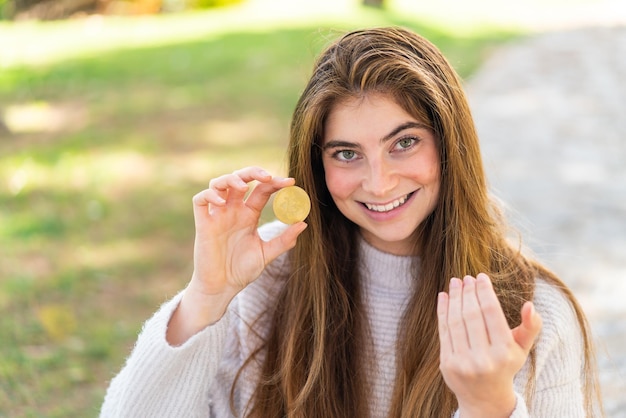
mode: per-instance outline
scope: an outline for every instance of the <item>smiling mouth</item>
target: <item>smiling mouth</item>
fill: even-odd
[[[381,213],[388,212],[401,206],[404,205],[415,192],[412,192],[408,194],[389,203],[382,205],[378,204],[362,203],[368,210]]]

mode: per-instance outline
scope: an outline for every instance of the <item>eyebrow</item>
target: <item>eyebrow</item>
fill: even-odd
[[[412,128],[427,129],[429,128],[427,126],[418,122],[410,121],[402,124],[398,126],[386,135],[380,139],[380,142],[383,143],[388,141],[398,134],[404,130]],[[351,142],[340,140],[332,140],[325,143],[321,150],[326,150],[330,148],[360,148],[360,145]]]

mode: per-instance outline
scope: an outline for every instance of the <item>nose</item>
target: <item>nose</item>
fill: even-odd
[[[398,179],[394,172],[393,168],[388,162],[381,158],[382,159],[370,160],[362,182],[362,186],[363,190],[372,195],[381,197],[385,196],[393,189],[397,186]]]

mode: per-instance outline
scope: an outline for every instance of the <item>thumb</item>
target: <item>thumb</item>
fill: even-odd
[[[521,311],[522,321],[520,325],[512,330],[513,336],[516,342],[526,353],[530,352],[535,340],[540,332],[542,325],[542,319],[536,311],[532,302],[526,302],[523,306]]]
[[[305,222],[300,222],[289,226],[281,235],[280,235],[267,242],[262,242],[265,263],[268,264],[281,254],[294,247],[295,246],[297,237],[306,229],[307,225]]]

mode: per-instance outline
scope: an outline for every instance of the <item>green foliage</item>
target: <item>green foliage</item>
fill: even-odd
[[[0,21],[11,17],[13,8],[12,7],[11,0],[0,0]]]

